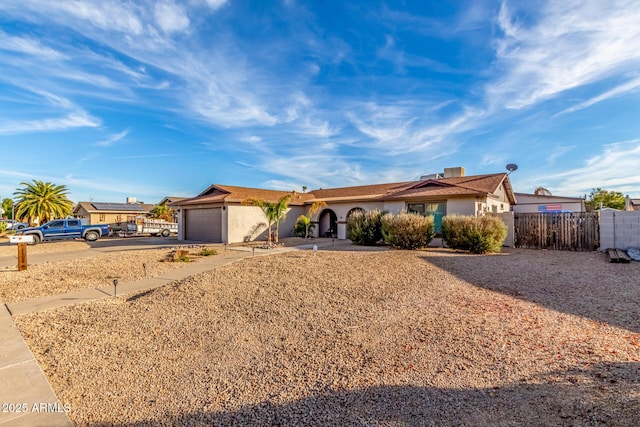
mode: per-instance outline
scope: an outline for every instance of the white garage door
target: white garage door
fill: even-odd
[[[210,209],[191,209],[185,210],[185,239],[189,240],[213,242],[218,243],[222,242],[221,235],[222,217],[221,212],[221,208],[214,208]]]

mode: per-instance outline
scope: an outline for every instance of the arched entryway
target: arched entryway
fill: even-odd
[[[356,212],[360,212],[364,213],[365,211],[364,209],[359,207],[355,207],[348,211],[348,212],[346,216],[346,237],[348,240],[349,236],[349,227],[348,222],[351,215]]]
[[[329,209],[324,209],[319,216],[319,237],[335,237],[337,233],[337,215],[333,210]]]

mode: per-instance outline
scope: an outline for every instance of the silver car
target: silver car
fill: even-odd
[[[28,224],[21,222],[13,220],[7,219],[0,219],[0,222],[6,223],[6,230],[17,230],[22,229],[28,227]]]

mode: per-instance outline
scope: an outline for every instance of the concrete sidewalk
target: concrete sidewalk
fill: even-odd
[[[46,296],[8,304],[0,304],[0,394],[0,427],[17,426],[26,427],[45,426],[52,427],[73,425],[65,412],[73,409],[58,400],[46,378],[12,320],[12,316],[24,314],[113,297],[114,291],[113,285],[98,288],[81,290],[58,295]],[[118,296],[151,290],[169,283],[196,275],[249,257],[270,255],[298,250],[310,250],[316,243],[318,247],[332,246],[333,242],[320,242],[292,247],[281,247],[270,249],[264,249],[245,247],[227,247],[222,254],[208,257],[197,263],[189,264],[156,277],[133,282],[118,284],[117,289]]]

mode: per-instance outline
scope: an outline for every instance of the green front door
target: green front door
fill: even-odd
[[[425,203],[425,215],[431,215],[434,217],[435,233],[439,235],[442,231],[442,219],[444,215],[444,203]]]
[[[431,203],[412,203],[408,204],[407,210],[410,212],[414,212],[426,216],[434,216],[434,226],[436,234],[440,234],[442,229],[442,219],[444,215],[444,202],[435,202]]]

